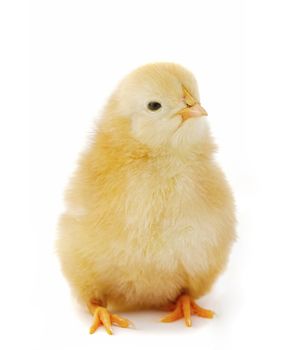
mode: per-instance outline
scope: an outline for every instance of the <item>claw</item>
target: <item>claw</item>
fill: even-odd
[[[183,318],[185,319],[185,323],[187,327],[191,327],[192,325],[191,314],[194,314],[201,317],[206,318],[212,318],[215,314],[214,312],[210,310],[204,309],[197,305],[195,302],[189,295],[183,294],[178,299],[175,305],[175,307],[174,311],[168,314],[168,315],[161,319],[161,322],[172,322],[177,320]]]
[[[89,303],[88,306],[91,313],[93,313],[93,322],[91,327],[90,328],[89,333],[92,334],[102,325],[103,325],[106,331],[109,335],[113,334],[111,325],[113,324],[117,325],[123,328],[126,328],[134,324],[127,319],[126,319],[114,314],[112,314],[104,307],[91,303]]]

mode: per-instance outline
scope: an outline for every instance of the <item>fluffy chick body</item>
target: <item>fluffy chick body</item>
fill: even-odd
[[[226,264],[230,248],[235,236],[234,228],[235,220],[232,194],[222,172],[213,159],[214,145],[204,120],[189,120],[168,141],[159,143],[150,135],[143,143],[141,138],[145,131],[146,125],[139,126],[138,122],[120,113],[119,100],[122,95],[117,92],[109,101],[91,144],[80,160],[78,168],[72,179],[66,195],[68,210],[60,219],[60,230],[57,247],[64,273],[78,298],[85,303],[91,300],[99,300],[117,309],[146,308],[157,308],[175,300],[183,291],[195,299],[207,293]],[[157,69],[158,73],[168,67],[169,74],[182,75],[180,66],[168,65]],[[151,65],[141,71],[151,76],[156,68]],[[183,84],[191,85],[188,80],[184,78]],[[141,132],[132,132],[133,128]]]

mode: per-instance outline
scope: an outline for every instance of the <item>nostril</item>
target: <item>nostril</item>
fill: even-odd
[[[192,106],[187,99],[188,98],[183,98],[181,102],[186,105],[184,106],[187,108]]]

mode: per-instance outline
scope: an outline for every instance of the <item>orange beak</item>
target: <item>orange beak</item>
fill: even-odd
[[[186,108],[182,109],[179,113],[184,121],[192,117],[199,117],[206,116],[208,115],[205,109],[201,106],[199,102],[195,100],[185,87],[183,87],[184,95],[184,101],[186,102],[187,106]]]

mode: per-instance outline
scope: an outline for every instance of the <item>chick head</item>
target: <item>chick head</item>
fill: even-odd
[[[180,148],[198,143],[202,139],[208,137],[208,130],[206,118],[207,114],[204,108],[201,106],[197,83],[191,72],[179,65],[171,63],[157,63],[145,65],[139,68],[134,71],[121,82],[113,97],[114,105],[116,109],[113,113],[131,118],[131,132],[136,139],[145,144],[151,147],[159,147],[163,145],[169,145]]]

